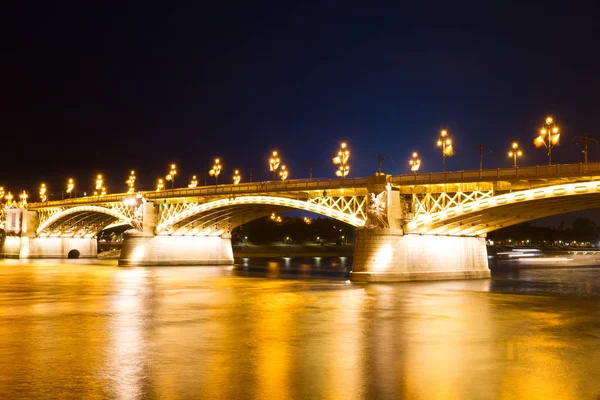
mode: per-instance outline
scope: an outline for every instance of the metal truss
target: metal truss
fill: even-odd
[[[41,236],[56,235],[66,236],[73,235],[94,235],[112,223],[118,221],[125,224],[131,224],[135,210],[134,206],[127,205],[121,202],[113,202],[109,203],[103,203],[96,205],[90,205],[70,207],[57,207],[38,209],[39,224],[36,233]]]
[[[343,196],[339,197],[317,197],[309,199],[309,203],[315,204],[332,209],[337,210],[342,213],[351,215],[352,216],[366,221],[367,217],[368,200],[368,196]]]
[[[412,194],[412,212],[414,216],[414,219],[418,219],[420,215],[427,215],[438,212],[443,211],[447,209],[479,200],[492,197],[493,195],[493,190],[487,190],[483,191],[463,192],[445,193],[447,192],[438,193]]]
[[[217,235],[229,232],[236,227],[244,223],[268,214],[274,210],[278,211],[290,209],[304,210],[334,218],[355,226],[365,226],[368,201],[368,196],[320,197],[311,199],[307,201],[281,197],[267,196],[239,196],[202,203],[194,202],[166,204],[161,209],[156,230],[156,234],[181,235]]]
[[[505,193],[494,196],[483,197],[428,214],[422,214],[405,225],[405,233],[459,236],[479,236],[498,229],[527,221],[558,214],[592,208],[597,208],[600,203],[600,180],[542,187]]]

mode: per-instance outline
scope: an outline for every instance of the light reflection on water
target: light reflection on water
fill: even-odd
[[[352,259],[324,258],[308,259],[241,260],[236,267],[187,267],[117,268],[114,262],[45,262],[0,261],[0,398],[84,398],[88,399],[183,398],[231,399],[236,398],[278,399],[451,398],[513,398],[592,399],[600,395],[600,285],[600,268],[495,272],[492,280],[373,284],[352,284],[346,282]]]

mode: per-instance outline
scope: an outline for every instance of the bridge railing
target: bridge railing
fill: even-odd
[[[510,168],[504,168],[481,170],[457,171],[419,174],[401,175],[392,176],[390,179],[392,183],[403,185],[428,184],[435,183],[454,183],[474,181],[489,180],[493,181],[506,180],[565,177],[600,175],[600,162],[596,162],[585,164],[581,163],[577,164],[564,164]]]
[[[584,164],[565,164],[479,170],[456,171],[418,174],[397,175],[389,177],[389,182],[400,185],[410,185],[488,181],[492,181],[562,177],[589,176],[600,175],[600,162]],[[300,179],[281,182],[277,181],[249,182],[236,185],[230,184],[207,186],[192,188],[180,188],[157,191],[145,191],[141,192],[145,198],[150,199],[223,195],[232,195],[252,193],[256,194],[272,192],[299,191],[313,190],[318,191],[347,188],[366,188],[369,178],[347,178],[343,180],[339,179],[318,180]],[[131,194],[121,193],[101,196],[89,196],[42,203],[30,203],[29,207],[46,207],[80,205],[104,202],[120,202],[132,197]]]
[[[183,197],[193,197],[223,195],[234,195],[252,193],[256,194],[277,192],[294,191],[304,191],[308,190],[323,191],[346,188],[364,188],[367,184],[368,178],[347,178],[342,181],[341,179],[323,180],[314,180],[304,179],[290,180],[283,182],[277,182],[270,181],[241,183],[236,185],[230,184],[225,184],[192,188],[177,188],[158,191],[140,191],[147,200]],[[106,202],[120,202],[130,198],[135,195],[121,193],[119,194],[111,194],[100,196],[88,196],[54,201],[50,201],[43,203],[29,203],[30,207],[72,206]]]

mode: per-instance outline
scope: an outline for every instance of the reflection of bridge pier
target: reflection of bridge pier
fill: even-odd
[[[137,195],[117,194],[29,204],[11,204],[0,212],[0,255],[6,257],[67,257],[70,251],[77,251],[80,257],[96,257],[96,236],[101,230],[119,225],[129,225],[122,248],[120,265],[201,265],[232,264],[231,233],[233,229],[255,219],[286,210],[303,210],[339,220],[358,228],[352,281],[384,281],[482,278],[489,276],[485,239],[487,232],[537,218],[596,207],[600,204],[600,162],[583,168],[579,164],[569,165],[390,176],[319,181],[252,182],[241,184],[141,192]]]

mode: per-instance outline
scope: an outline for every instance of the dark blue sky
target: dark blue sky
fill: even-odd
[[[573,4],[459,4],[452,2],[376,6],[369,3],[330,2],[325,5],[290,5],[285,2],[259,3],[249,2],[183,5],[151,1],[113,5],[44,5],[21,2],[5,12],[3,58],[1,67],[2,99],[1,120],[4,166],[0,171],[0,183],[16,192],[23,187],[35,192],[40,181],[46,181],[56,191],[68,176],[76,176],[79,188],[90,187],[96,172],[105,173],[110,192],[123,191],[129,169],[137,169],[141,184],[150,189],[172,161],[180,165],[179,183],[195,174],[201,176],[217,155],[224,161],[223,180],[228,180],[234,168],[254,170],[254,180],[269,180],[267,160],[270,149],[279,149],[294,178],[308,177],[308,162],[316,163],[315,176],[334,177],[331,159],[342,139],[351,147],[351,176],[366,176],[378,169],[374,156],[381,152],[389,158],[384,171],[395,174],[408,172],[407,160],[414,149],[421,153],[424,172],[441,170],[441,156],[435,144],[440,128],[447,128],[454,140],[456,155],[448,160],[448,170],[478,169],[479,143],[493,150],[484,160],[485,167],[510,167],[506,152],[512,140],[520,140],[526,154],[520,164],[545,164],[545,150],[533,148],[532,141],[546,114],[553,114],[563,131],[561,146],[554,149],[554,163],[580,162],[582,155],[571,139],[586,132],[600,138],[600,69],[598,7],[593,2]],[[590,149],[590,160],[600,160],[600,148]]]

